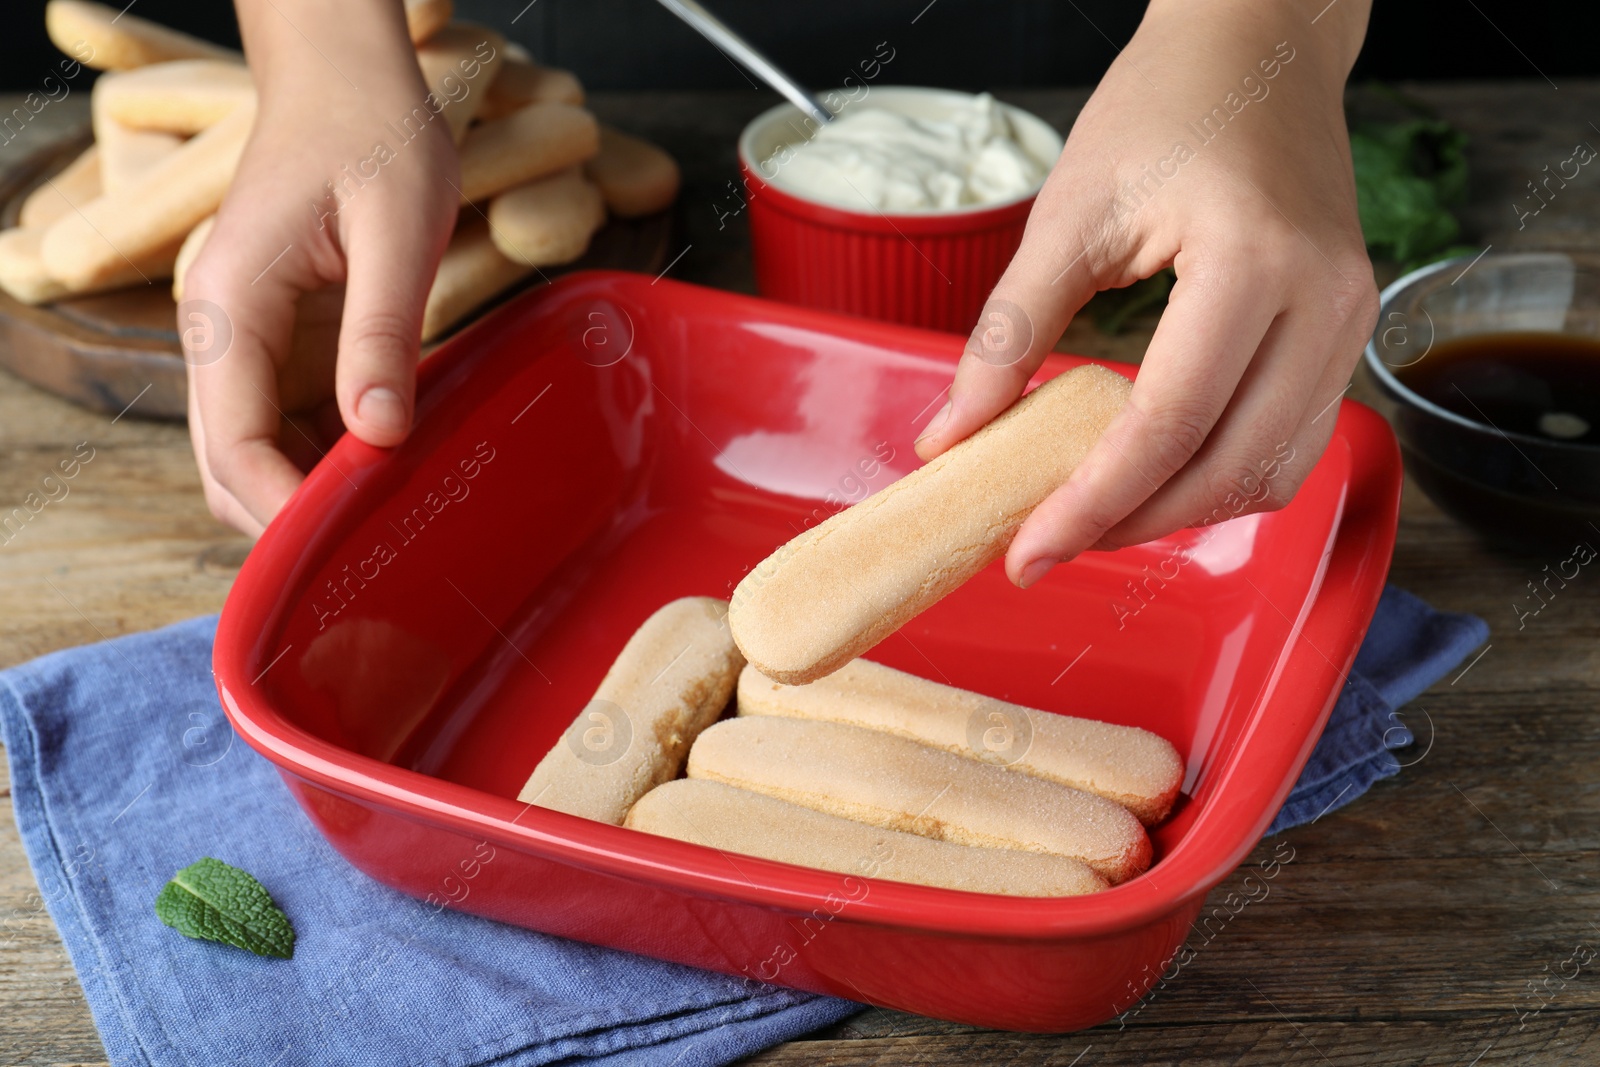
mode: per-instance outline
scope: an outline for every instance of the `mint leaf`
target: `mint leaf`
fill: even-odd
[[[1439,120],[1416,119],[1400,122],[1366,122],[1351,126],[1350,139],[1361,225],[1370,254],[1403,263],[1423,260],[1455,243],[1460,233],[1459,223],[1450,209],[1465,202],[1467,177],[1466,138],[1459,130]]]
[[[273,903],[265,888],[249,873],[208,856],[178,871],[159,893],[154,906],[160,920],[187,937],[223,942],[266,957],[292,958],[295,935],[286,915]]]

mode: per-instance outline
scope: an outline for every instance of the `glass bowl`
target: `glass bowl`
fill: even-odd
[[[1365,352],[1365,363],[1379,390],[1379,406],[1396,430],[1407,471],[1427,495],[1445,511],[1494,542],[1516,547],[1566,545],[1600,536],[1600,444],[1503,429],[1480,411],[1480,419],[1441,407],[1405,383],[1406,370],[1428,359],[1443,342],[1482,334],[1551,333],[1600,340],[1600,254],[1577,252],[1522,252],[1465,257],[1433,264],[1401,277],[1383,292],[1378,324]],[[1551,396],[1551,410],[1560,410],[1565,398]],[[1600,389],[1600,362],[1594,366],[1595,387]]]

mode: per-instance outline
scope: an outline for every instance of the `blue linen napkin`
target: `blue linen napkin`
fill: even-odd
[[[1404,761],[1393,752],[1413,745],[1417,737],[1397,710],[1428,689],[1488,638],[1488,624],[1474,615],[1440,612],[1407,591],[1386,585],[1342,693],[1294,788],[1267,831],[1267,837],[1312,821],[1357,799],[1376,781],[1393,776],[1423,754],[1409,754]],[[1424,744],[1431,745],[1430,722]]]
[[[556,1063],[619,1067],[723,1065],[861,1010],[858,1004],[784,990],[540,934],[429,906],[355,872],[311,827],[269,763],[235,738],[221,714],[209,669],[214,616],[48,656],[0,674],[0,732],[7,747],[17,824],[42,895],[71,955],[112,1065],[154,1067],[198,1064],[503,1067]],[[1401,766],[1390,750],[1410,742],[1392,709],[1429,686],[1482,640],[1488,628],[1476,617],[1440,614],[1399,589],[1387,589],[1339,706],[1272,832],[1340,807]],[[293,960],[274,960],[181,936],[155,919],[153,898],[174,872],[206,854],[253,872],[290,917],[298,934]]]

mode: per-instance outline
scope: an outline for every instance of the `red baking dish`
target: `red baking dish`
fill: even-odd
[[[913,468],[912,440],[947,385],[964,339],[628,274],[586,272],[531,292],[446,345],[422,367],[415,432],[394,451],[341,439],[267,531],[239,574],[216,635],[215,677],[231,722],[248,743],[275,763],[312,822],[353,865],[396,889],[509,923],[712,969],[958,1021],[1020,1030],[1067,1031],[1126,1010],[1185,937],[1207,894],[1252,848],[1287,794],[1329,713],[1381,590],[1394,540],[1400,482],[1398,451],[1386,424],[1366,407],[1344,401],[1329,448],[1289,508],[1222,524],[1202,548],[1196,531],[1063,565],[1025,593],[992,567],[871,653],[886,664],[1036,707],[1140,725],[1170,738],[1189,761],[1188,781],[1175,814],[1153,834],[1157,859],[1149,873],[1100,894],[1073,898],[1005,898],[846,876],[713,851],[516,802],[524,778],[583,706],[630,633],[664,601],[687,594],[727,595],[743,573],[792,534]],[[1052,356],[1040,379],[1084,361]]]

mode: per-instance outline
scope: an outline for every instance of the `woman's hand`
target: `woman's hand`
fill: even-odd
[[[410,429],[423,304],[456,217],[458,173],[454,145],[443,118],[423,107],[426,95],[399,0],[239,0],[240,24],[260,100],[255,128],[206,247],[186,275],[180,315],[200,307],[214,330],[231,327],[231,342],[223,353],[188,350],[189,425],[208,504],[214,516],[248,533],[259,535],[341,427],[373,445],[396,445]]]
[[[1377,317],[1377,296],[1361,233],[1342,103],[1343,85],[1364,35],[1369,2],[1344,0],[1322,10],[1276,0],[1153,0],[1139,29],[1082,111],[1030,217],[1023,244],[993,293],[958,367],[948,402],[917,442],[918,454],[930,459],[975,431],[1014,401],[1078,309],[1098,290],[1122,287],[1172,265],[1178,279],[1146,354],[1129,403],[1071,478],[1032,513],[1008,548],[1006,571],[1023,588],[1082,550],[1140,543],[1192,525],[1281,506],[1289,500],[1331,436],[1338,401]]]

